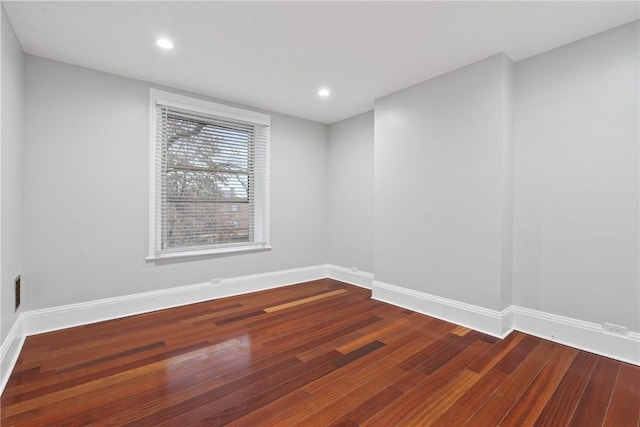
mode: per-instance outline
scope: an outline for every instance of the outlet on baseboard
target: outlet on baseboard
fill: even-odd
[[[351,267],[350,268],[351,272],[354,273],[358,273],[359,271],[359,269],[357,267],[353,266]]]
[[[628,336],[629,331],[627,327],[617,325],[608,323],[603,323],[602,328],[603,326],[603,331],[607,333],[619,336]]]
[[[211,285],[216,285],[220,284],[222,279],[220,278],[214,278],[210,280]]]

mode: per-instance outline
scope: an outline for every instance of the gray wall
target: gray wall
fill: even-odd
[[[373,214],[374,180],[373,140],[374,114],[373,111],[329,125],[328,164],[327,184],[328,192],[327,216],[328,220],[328,263],[350,268],[355,267],[363,271],[374,273],[374,233]]]
[[[1,332],[0,339],[3,341],[17,317],[14,311],[14,281],[16,276],[21,273],[22,263],[22,197],[23,135],[24,121],[23,117],[24,103],[24,55],[3,8],[0,5],[1,15],[1,41],[2,66],[1,73],[1,128],[0,165],[1,199],[0,226],[1,246],[0,250],[1,258],[0,276],[1,284]]]
[[[375,277],[379,281],[492,309],[502,309],[511,303],[502,299],[503,262],[511,263],[510,248],[503,245],[510,240],[509,229],[504,227],[511,205],[512,196],[509,192],[510,162],[510,135],[508,117],[512,63],[505,55],[500,54],[377,100],[375,104]]]
[[[203,282],[212,278],[225,278],[322,264],[326,263],[326,188],[327,126],[278,114],[272,114],[271,152],[271,251],[157,264],[145,262],[148,245],[149,83],[138,81],[27,55],[26,60],[26,92],[25,113],[29,121],[25,133],[24,200],[24,282],[28,292],[24,299],[25,309],[36,309]]]
[[[24,309],[35,309],[202,282],[215,277],[230,277],[328,263],[374,272],[377,280],[493,309],[501,309],[513,304],[595,322],[613,322],[639,331],[638,169],[638,22],[627,25],[520,62],[514,67],[507,57],[500,54],[378,100],[374,111],[328,126],[276,114],[272,115],[271,251],[157,264],[146,262],[148,210],[148,83],[137,81],[26,55],[26,82],[23,215],[19,213],[22,117],[20,99],[22,54],[12,34],[9,38],[3,15],[2,118],[2,336],[13,321],[13,278],[19,269],[20,251],[11,251],[23,243]]]
[[[516,69],[515,140],[515,239],[514,302],[518,305],[593,322],[611,322],[639,331],[640,298],[638,238],[639,198],[639,118],[638,21],[594,36],[517,63]]]

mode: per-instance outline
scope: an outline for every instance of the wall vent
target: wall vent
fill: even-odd
[[[15,311],[17,311],[21,303],[21,277],[22,276],[18,275],[15,280]]]

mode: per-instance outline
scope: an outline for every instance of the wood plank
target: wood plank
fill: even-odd
[[[503,340],[497,342],[485,353],[474,361],[469,367],[470,370],[480,373],[492,367],[514,347],[520,343],[520,341],[527,335],[517,332],[512,332]]]
[[[413,370],[410,370],[401,378],[393,384],[393,386],[404,393],[405,393],[428,378],[428,376],[421,372]]]
[[[331,427],[357,427],[360,425],[359,424],[352,420],[346,417],[342,417],[329,425]]]
[[[460,338],[458,336],[451,334],[447,334],[420,351],[412,355],[400,363],[399,366],[401,369],[408,370],[416,367],[432,358],[432,357],[448,347],[457,343]]]
[[[494,369],[501,371],[507,374],[511,374],[519,365],[539,343],[540,339],[530,336],[526,336],[494,366]]]
[[[134,363],[129,366],[119,366],[100,373],[87,375],[83,377],[68,381],[48,387],[44,390],[40,389],[37,393],[29,393],[28,396],[21,395],[18,402],[13,402],[9,405],[3,405],[2,412],[3,416],[9,416],[44,406],[52,405],[61,400],[71,397],[80,396],[96,388],[128,380],[132,370],[145,371],[158,369],[158,362],[164,365],[164,361],[200,350],[207,350],[207,343],[198,343],[191,346],[163,354],[138,363]]]
[[[430,375],[446,364],[453,358],[478,341],[481,335],[479,332],[474,331],[463,335],[460,335],[458,340],[432,356],[431,358],[419,364],[415,369],[424,373]],[[489,347],[489,344],[483,342],[484,347]]]
[[[401,396],[392,403],[380,411],[375,418],[369,420],[363,424],[372,426],[379,425],[395,425],[405,419],[407,415],[421,408],[431,400],[424,401],[430,396],[437,396],[439,391],[448,383],[456,378],[464,370],[467,365],[486,349],[489,344],[477,340],[472,346],[452,359],[450,363],[441,368]],[[468,370],[469,373],[478,374]]]
[[[404,393],[392,386],[389,386],[373,396],[349,412],[344,416],[359,425],[360,424],[372,417],[384,407],[388,405]]]
[[[454,403],[442,414],[431,423],[431,427],[446,427],[459,426],[464,424],[467,420],[471,418],[475,411],[469,410],[469,409]]]
[[[130,424],[131,426],[141,424],[156,424],[160,426],[174,426],[178,423],[202,423],[206,425],[217,424],[226,424],[245,415],[258,408],[302,387],[336,369],[330,361],[340,354],[336,351],[332,351],[316,359],[277,373],[241,389],[232,384],[228,387],[224,386],[209,392],[204,393],[193,399],[161,410],[146,418]]]
[[[341,294],[347,292],[343,289],[339,289],[337,290],[297,300],[287,303],[274,306],[268,307],[264,309],[265,312],[270,313],[274,312],[288,308],[297,306],[303,304]]]
[[[332,362],[335,366],[339,368],[344,366],[359,358],[372,352],[384,346],[385,344],[379,341],[374,341],[367,344],[344,355],[337,358]]]
[[[295,345],[291,343],[299,342],[311,339],[315,337],[322,337],[328,332],[340,329],[342,326],[354,324],[363,319],[376,319],[377,322],[384,318],[374,315],[363,305],[359,311],[353,306],[349,309],[345,309],[341,314],[341,316],[333,318],[329,321],[323,319],[322,323],[310,326],[303,329],[299,327],[303,325],[297,325],[295,329],[290,329],[285,333],[283,333],[276,337],[273,337],[262,344],[267,347],[276,348],[283,345],[288,347]]]
[[[627,425],[636,425],[640,424],[640,367],[634,366],[627,364],[622,364],[613,391],[610,404],[608,408],[604,422],[604,427],[612,427]]]
[[[165,363],[171,363],[182,358],[174,359],[166,352],[184,349],[186,357],[192,356],[197,357],[202,353],[220,354],[221,351],[226,352],[227,347],[242,347],[241,339],[233,339],[218,344],[210,345],[205,340],[202,344],[203,350],[192,352],[187,351],[193,346],[189,342],[165,348],[161,347],[145,353],[137,353],[123,358],[92,366],[76,371],[69,372],[63,375],[54,375],[35,379],[29,383],[18,385],[9,392],[3,393],[3,404],[10,404],[11,399],[22,400],[33,398],[48,393],[52,390],[57,390],[76,385],[89,381],[96,377],[102,377],[114,373],[111,369],[121,366],[133,367],[132,364],[147,365],[152,364],[152,357],[158,357],[162,355],[168,358]],[[50,372],[55,374],[55,369]]]
[[[478,381],[478,382],[471,387],[457,400],[456,405],[468,409],[472,413],[476,411],[490,396],[494,394],[497,389],[504,381],[507,377],[507,375],[499,371],[491,369],[484,374]]]
[[[573,360],[577,351],[566,347],[555,347],[552,354],[545,365],[540,371],[524,393],[518,399],[507,414],[502,421],[502,425],[533,425],[544,408],[545,404],[552,394]]]
[[[465,327],[459,326],[450,331],[452,332],[450,333],[460,336],[464,336],[472,330]]]
[[[580,400],[569,423],[570,426],[579,427],[587,425],[601,425],[605,417],[617,376],[621,364],[611,359],[600,357],[596,365],[587,384]]]
[[[365,328],[361,331],[363,335],[356,339],[352,339],[334,348],[344,354],[348,353],[372,341],[377,340],[383,342],[390,335],[396,335],[404,329],[408,327],[411,320],[405,317],[397,320],[392,320],[388,322],[384,321],[377,325],[372,325],[369,331]]]
[[[348,388],[329,387],[342,395],[339,398],[325,404],[316,406],[313,412],[306,415],[306,417],[297,417],[293,423],[284,419],[281,421],[281,425],[293,425],[303,427],[310,425],[327,425],[336,420],[340,414],[350,413],[357,407],[361,405],[374,395],[388,387],[401,376],[403,375],[403,371],[398,368],[396,368],[380,372],[377,376],[372,376],[363,381],[354,384]]]
[[[488,399],[485,402],[463,425],[468,426],[497,426],[505,415],[510,409],[513,406],[514,402],[496,393]]]
[[[94,359],[88,360],[81,363],[66,367],[59,368],[55,369],[57,373],[67,373],[73,371],[79,370],[104,363],[109,361],[121,359],[127,356],[144,352],[162,347],[166,347],[166,344],[162,341],[153,343],[111,354]]]
[[[230,426],[246,426],[250,427],[265,424],[275,424],[276,420],[281,419],[281,415],[292,408],[298,408],[306,404],[315,400],[307,393],[303,389],[299,389],[271,402],[228,424]]]
[[[377,354],[373,355],[368,355],[352,363],[348,369],[341,369],[331,373],[325,377],[306,386],[305,390],[310,393],[314,393],[325,387],[335,387],[342,388],[349,387],[352,382],[378,374],[380,371],[392,369],[397,366],[399,359],[406,357],[406,354],[415,351],[423,345],[419,340],[420,334],[415,331],[410,331],[400,336],[397,341],[392,342],[377,350]]]
[[[448,408],[452,406],[464,391],[477,382],[480,376],[479,374],[469,370],[464,369],[451,381],[429,396],[425,396],[424,401],[415,409],[400,420],[399,425],[409,426],[424,425],[430,425],[445,412]]]
[[[543,410],[535,424],[538,427],[553,427],[559,425],[567,425],[583,392],[585,387],[598,360],[596,355],[584,352],[578,352],[571,365],[553,394],[547,402]]]
[[[498,389],[497,393],[510,400],[517,401],[538,374],[553,352],[553,343],[546,341],[539,340],[533,349],[524,359],[519,365],[508,377]]]

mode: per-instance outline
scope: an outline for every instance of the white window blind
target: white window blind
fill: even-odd
[[[155,237],[154,248],[155,256],[178,254],[202,253],[264,247],[268,246],[268,155],[269,125],[226,113],[218,114],[195,107],[157,99],[155,103]]]

